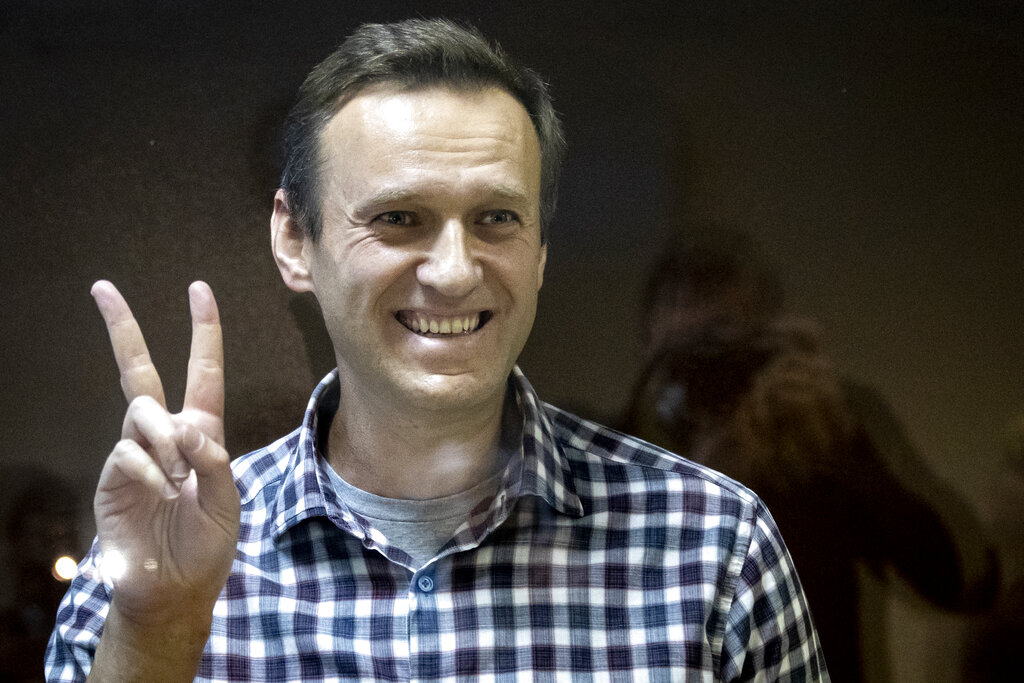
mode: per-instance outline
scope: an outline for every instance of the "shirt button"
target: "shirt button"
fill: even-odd
[[[427,593],[431,592],[434,588],[434,581],[428,576],[421,576],[417,581],[417,585],[419,589],[423,592]]]

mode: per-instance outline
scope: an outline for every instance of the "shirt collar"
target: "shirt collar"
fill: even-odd
[[[275,539],[292,527],[311,517],[324,516],[365,541],[371,541],[373,532],[369,524],[353,512],[338,498],[328,479],[326,468],[330,466],[324,458],[319,456],[318,446],[321,430],[327,426],[337,407],[341,389],[336,368],[318,384],[308,403],[299,435],[288,455],[289,461],[274,503],[272,515]],[[504,503],[495,507],[509,511],[517,498],[526,495],[538,496],[557,511],[576,516],[583,515],[583,506],[575,491],[571,468],[555,436],[554,429],[538,396],[519,368],[515,366],[509,380],[522,417],[522,447],[507,465],[498,497]]]
[[[537,394],[517,365],[509,378],[523,417],[521,471],[519,495],[534,495],[543,499],[553,508],[563,513],[578,516],[583,515],[583,506],[575,490],[573,474],[570,466],[555,435],[554,428]],[[508,477],[507,484],[514,484],[514,477]]]

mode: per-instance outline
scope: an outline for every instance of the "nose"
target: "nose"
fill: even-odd
[[[455,298],[467,295],[478,285],[482,277],[481,266],[476,262],[471,242],[472,236],[468,234],[461,221],[452,220],[445,223],[428,248],[427,258],[417,267],[417,279],[423,285],[432,288],[442,295]]]

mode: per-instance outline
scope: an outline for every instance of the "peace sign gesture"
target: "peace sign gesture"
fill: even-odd
[[[176,664],[200,653],[209,628],[213,606],[228,577],[237,542],[240,504],[224,444],[224,388],[222,338],[217,307],[210,287],[198,281],[189,288],[193,332],[184,403],[181,413],[168,412],[160,377],[151,360],[142,332],[124,299],[111,283],[99,280],[91,291],[107,327],[128,405],[120,440],[105,462],[94,503],[101,557],[100,570],[114,585],[110,614],[94,667],[105,669],[112,661],[121,666],[127,653],[138,659],[140,649],[159,651],[160,657],[173,657]],[[189,642],[189,652],[174,651]],[[172,643],[162,642],[173,634]]]

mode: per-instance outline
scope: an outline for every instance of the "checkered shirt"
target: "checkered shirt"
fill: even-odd
[[[286,437],[232,463],[243,502],[240,535],[232,572],[213,612],[212,628],[196,681],[377,681],[381,680],[552,681],[829,681],[807,603],[777,527],[761,501],[747,489],[724,476],[648,444],[542,404],[517,367],[510,380],[524,418],[522,448],[507,465],[497,497],[482,503],[434,558],[421,568],[337,497],[317,448],[318,425],[340,390],[336,372],[324,379],[314,392],[301,427]],[[90,668],[111,598],[110,587],[95,579],[95,545],[61,604],[46,657],[48,681],[83,681]]]

